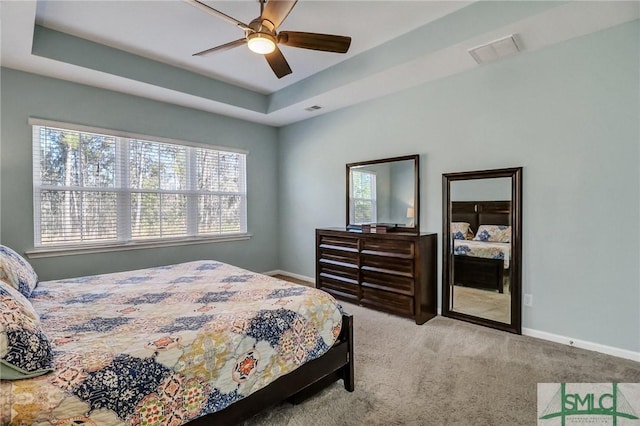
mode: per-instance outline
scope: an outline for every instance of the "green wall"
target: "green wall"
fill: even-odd
[[[522,166],[524,187],[523,206],[523,291],[533,295],[533,307],[523,307],[523,327],[636,352],[640,352],[640,178],[639,174],[640,33],[638,20],[537,51],[521,53],[510,58],[399,93],[282,128],[280,134],[281,269],[314,277],[314,228],[345,225],[344,163],[418,153],[421,157],[421,230],[441,234],[442,173]]]
[[[244,149],[250,151],[247,158],[248,198],[248,230],[253,236],[248,240],[74,256],[33,259],[32,264],[42,280],[148,267],[200,259],[216,259],[260,272],[277,269],[278,224],[277,191],[277,132],[274,128],[124,94],[2,68],[1,76],[0,191],[1,242],[20,252],[33,248],[32,149],[31,128],[27,123],[28,117],[33,117],[196,142]]]

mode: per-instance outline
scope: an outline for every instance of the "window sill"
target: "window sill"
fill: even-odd
[[[198,237],[164,240],[156,240],[94,245],[86,245],[47,247],[40,247],[24,251],[28,258],[32,259],[76,255],[144,249],[179,246],[246,240],[250,239],[252,235],[247,233],[210,237]]]

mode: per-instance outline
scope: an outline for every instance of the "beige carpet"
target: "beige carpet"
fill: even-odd
[[[420,327],[410,320],[343,303],[344,309],[354,315],[356,390],[352,393],[345,391],[340,381],[300,405],[294,406],[286,403],[264,412],[247,421],[245,425],[287,425],[291,426],[370,425],[536,425],[536,384],[540,382],[640,382],[640,363],[527,337],[514,335],[438,316]]]

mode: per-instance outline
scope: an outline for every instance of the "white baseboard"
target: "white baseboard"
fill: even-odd
[[[315,285],[315,278],[308,277],[303,275],[292,273],[287,271],[279,270],[275,270],[271,271],[263,272],[264,275],[270,275],[268,276],[279,275],[284,275],[301,280],[306,281]]]
[[[640,352],[636,352],[591,342],[558,335],[533,329],[526,328],[522,328],[522,333],[523,335],[559,343],[575,347],[594,351],[618,357],[640,362]]]

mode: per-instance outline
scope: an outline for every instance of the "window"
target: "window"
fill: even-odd
[[[149,137],[47,122],[33,121],[34,170],[34,229],[36,247],[122,243],[133,243],[145,241],[222,236],[247,233],[246,214],[247,203],[246,186],[246,153],[194,146]]]
[[[353,210],[350,216],[354,218],[354,224],[373,223],[377,221],[376,194],[376,174],[366,171],[352,170],[351,183],[352,181],[351,195],[352,201],[351,205]]]

